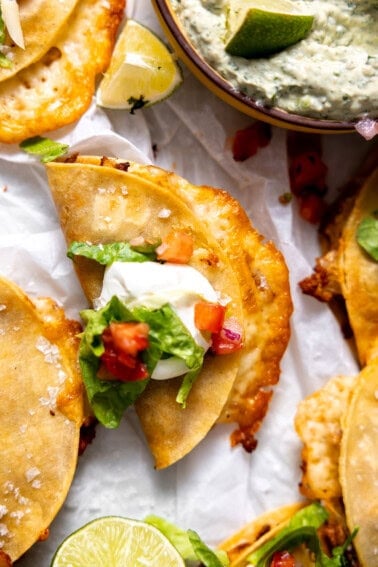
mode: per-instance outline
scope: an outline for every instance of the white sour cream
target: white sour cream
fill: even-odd
[[[197,344],[207,351],[210,344],[203,335],[196,327],[194,321],[194,305],[200,301],[219,302],[219,296],[210,283],[202,274],[191,266],[167,263],[161,264],[154,262],[137,263],[133,262],[115,262],[106,268],[101,294],[95,304],[96,309],[104,307],[112,297],[116,296],[129,307],[142,306],[152,309],[157,309],[165,304],[169,303],[193,337]],[[188,369],[182,360],[175,357],[159,361],[155,368],[151,378],[159,380],[172,378],[186,373]]]

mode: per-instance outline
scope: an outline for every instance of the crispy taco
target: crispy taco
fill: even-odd
[[[255,434],[267,410],[272,390],[279,377],[279,364],[289,338],[289,319],[292,309],[286,264],[272,242],[265,242],[253,227],[238,202],[225,192],[207,187],[196,187],[174,174],[155,167],[100,157],[70,156],[66,161],[48,163],[47,174],[62,226],[77,273],[91,308],[82,313],[86,326],[81,345],[81,365],[89,399],[98,419],[108,427],[117,426],[126,407],[134,402],[157,468],[166,467],[181,458],[200,442],[217,420],[235,422],[240,426],[233,436],[233,444],[241,443],[249,452],[256,446]],[[125,322],[134,323],[132,338],[139,348],[121,346],[121,334],[126,332]],[[134,370],[123,375],[115,367],[125,353],[125,347]]]
[[[372,567],[377,564],[376,553],[378,546],[378,494],[377,483],[378,473],[377,466],[378,434],[378,403],[376,394],[378,390],[378,360],[376,359],[369,364],[355,377],[336,377],[331,380],[320,390],[312,394],[300,403],[295,420],[296,429],[303,443],[302,458],[303,475],[300,489],[303,495],[312,499],[321,499],[331,505],[342,506],[350,533],[357,530],[353,543],[358,556],[359,564],[365,567]]]
[[[358,530],[353,543],[358,555],[359,564],[365,567],[377,565],[378,533],[378,470],[376,457],[378,448],[378,312],[377,308],[378,296],[378,170],[376,166],[378,147],[375,146],[355,176],[346,186],[327,214],[321,226],[321,234],[325,252],[317,261],[314,273],[300,283],[303,291],[334,305],[335,300],[343,300],[344,312],[350,325],[361,370],[357,377],[338,376],[332,379],[320,390],[314,393],[300,403],[295,420],[296,429],[303,443],[303,475],[300,487],[302,494],[308,498],[343,502],[348,530]]]
[[[377,453],[378,447],[378,404],[376,394],[378,387],[378,360],[365,367],[357,377],[338,376],[332,379],[322,388],[300,402],[295,418],[296,430],[303,444],[302,453],[302,479],[300,485],[300,493],[306,500],[268,512],[257,518],[222,543],[220,547],[228,553],[232,567],[294,567],[298,566],[337,567],[373,567],[377,565],[378,533]]]
[[[308,502],[304,501],[267,512],[258,517],[222,543],[219,548],[228,553],[231,567],[358,567],[352,544],[355,534],[349,535],[346,529],[342,511],[321,502]]]
[[[359,362],[363,366],[378,355],[377,323],[378,317],[378,227],[377,213],[378,207],[378,171],[377,166],[378,146],[375,146],[353,179],[348,183],[338,199],[331,205],[320,227],[321,240],[323,247],[323,255],[317,259],[313,274],[303,280],[300,285],[304,293],[311,295],[322,301],[327,301],[333,306],[342,304],[342,310],[337,309],[338,315],[345,313],[346,317],[342,318],[344,330],[349,326],[355,340]]]
[[[49,299],[38,299],[33,303],[15,284],[0,278],[0,355],[1,359],[0,400],[1,457],[0,464],[0,549],[14,561],[39,539],[47,536],[49,526],[63,503],[69,489],[75,470],[78,454],[80,428],[83,416],[83,390],[77,359],[79,323],[65,319],[62,309]]]
[[[118,27],[124,14],[125,0],[111,0],[104,2],[97,0],[70,0],[54,3],[44,0],[19,2],[19,16],[7,17],[9,6],[18,7],[15,0],[2,0],[0,18],[0,42],[1,46],[0,67],[0,142],[15,143],[74,122],[86,111],[92,100],[97,75],[105,70],[109,63]],[[15,44],[14,33],[15,19],[23,33],[23,45]]]

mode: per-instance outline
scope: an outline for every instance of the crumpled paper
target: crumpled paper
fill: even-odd
[[[241,447],[230,449],[229,437],[232,427],[223,425],[214,427],[204,441],[180,462],[166,470],[156,471],[134,411],[128,411],[119,429],[114,431],[98,428],[96,438],[79,459],[76,476],[64,506],[51,526],[48,540],[37,544],[16,563],[21,567],[47,567],[59,543],[70,533],[96,517],[112,514],[141,519],[151,513],[163,516],[182,527],[195,529],[211,545],[215,545],[263,511],[299,500],[298,483],[300,476],[300,445],[292,425],[298,401],[337,374],[353,374],[357,372],[357,364],[328,306],[302,294],[297,283],[310,273],[319,251],[316,228],[299,218],[295,202],[283,207],[278,197],[289,190],[284,130],[273,128],[272,142],[255,156],[242,163],[233,161],[228,142],[235,131],[250,124],[252,120],[221,102],[184,69],[184,83],[167,101],[131,115],[123,111],[105,111],[93,105],[77,124],[52,133],[51,137],[70,144],[72,151],[113,156],[157,165],[174,170],[194,183],[213,185],[227,190],[240,200],[256,227],[282,251],[289,267],[294,309],[291,340],[282,363],[282,374],[266,418],[258,435],[258,448],[249,455]],[[65,257],[66,249],[47,183],[43,165],[14,146],[0,145],[0,273],[18,283],[31,297],[50,296],[63,305],[69,317],[76,318],[86,303],[70,261]],[[368,150],[369,144],[357,135],[323,136],[324,159],[329,168],[328,183],[331,196],[345,182]],[[148,0],[130,0],[127,15],[147,25],[164,37]]]

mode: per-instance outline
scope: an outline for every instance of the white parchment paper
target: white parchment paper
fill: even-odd
[[[289,267],[294,307],[291,341],[282,363],[282,375],[267,416],[259,433],[257,450],[251,456],[239,448],[231,449],[229,443],[230,427],[217,426],[191,454],[168,470],[156,471],[134,412],[129,410],[118,431],[98,429],[96,438],[79,460],[76,476],[66,502],[53,524],[47,541],[35,545],[17,564],[21,567],[47,567],[57,546],[64,537],[90,520],[103,515],[114,514],[143,519],[149,513],[161,515],[183,527],[196,529],[208,543],[215,545],[262,511],[298,500],[297,486],[300,475],[300,445],[293,428],[293,418],[298,400],[319,387],[330,377],[340,373],[353,374],[358,367],[342,337],[339,327],[327,306],[301,294],[297,282],[310,273],[318,250],[316,229],[299,218],[295,201],[288,206],[281,205],[277,198],[289,188],[288,182],[284,130],[273,128],[273,141],[252,158],[242,163],[233,160],[228,141],[235,131],[250,124],[251,120],[214,97],[184,69],[185,83],[169,100],[133,115],[121,111],[104,111],[93,105],[77,124],[53,133],[51,137],[68,142],[74,150],[89,154],[110,155],[158,165],[173,170],[195,183],[208,184],[226,189],[240,200],[255,225],[268,239],[272,239],[284,254]],[[70,317],[76,318],[86,303],[69,260],[47,184],[43,166],[13,146],[0,145],[0,273],[15,281],[32,297],[49,295],[62,304]],[[328,180],[331,196],[348,177],[367,152],[369,144],[357,135],[323,137],[324,158],[329,168]],[[151,27],[161,35],[159,26],[148,0],[129,0],[128,15]]]

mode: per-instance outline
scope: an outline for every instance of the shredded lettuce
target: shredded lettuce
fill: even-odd
[[[364,218],[359,224],[357,228],[357,232],[356,236],[358,244],[365,250],[370,257],[376,261],[378,261],[378,211],[374,211],[371,216]]]
[[[61,156],[66,154],[69,147],[67,144],[60,143],[50,139],[39,136],[35,136],[27,139],[20,143],[20,148],[24,150],[27,153],[34,155],[39,156],[42,163],[46,163],[52,161]]]
[[[289,551],[303,543],[315,554],[315,567],[347,567],[348,563],[345,554],[346,550],[355,534],[354,534],[345,542],[343,546],[334,548],[331,558],[322,551],[317,533],[317,529],[325,523],[328,518],[328,513],[320,503],[313,503],[297,512],[292,518],[288,525],[281,530],[278,534],[268,541],[258,549],[249,555],[247,559],[249,565],[256,567],[269,567],[272,557],[275,552],[285,550]]]
[[[178,527],[172,523],[158,516],[151,515],[144,519],[148,523],[161,531],[178,551],[185,561],[192,562],[196,562],[200,561],[204,567],[229,567],[229,562],[228,557],[226,553],[222,551],[213,551],[206,545],[195,531],[191,530],[186,531]]]
[[[71,260],[76,256],[81,256],[95,261],[102,265],[109,265],[116,261],[125,262],[135,262],[156,261],[156,256],[155,249],[158,244],[155,245],[154,248],[148,247],[143,248],[139,246],[137,249],[126,242],[119,242],[100,244],[98,245],[75,241],[71,243],[68,249],[67,255]]]
[[[141,306],[130,309],[115,296],[103,308],[98,310],[87,309],[81,312],[81,316],[86,325],[85,329],[82,334],[79,355],[79,360],[89,401],[98,420],[109,429],[118,427],[124,411],[133,404],[146,387],[148,380],[133,382],[109,381],[98,379],[97,374],[100,364],[100,358],[104,351],[101,335],[111,322],[126,322],[131,321],[144,322],[149,325],[149,347],[141,354],[150,376],[159,360],[168,356],[175,356],[183,360],[189,369],[189,380],[184,376],[183,385],[179,390],[178,397],[179,402],[184,408],[189,390],[188,381],[191,385],[202,368],[204,357],[204,349],[198,345],[169,304],[164,305],[158,309],[151,310]]]

